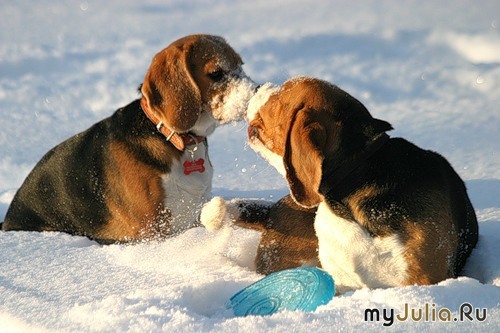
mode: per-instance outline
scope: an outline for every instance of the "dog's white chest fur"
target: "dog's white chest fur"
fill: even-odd
[[[318,208],[314,224],[319,244],[319,258],[323,268],[334,277],[337,291],[343,293],[347,291],[366,287],[371,288],[381,288],[401,285],[407,275],[407,264],[404,254],[405,249],[396,234],[384,238],[378,237],[372,238],[361,225],[336,216],[327,203],[321,202]]]
[[[171,233],[177,233],[192,227],[196,224],[196,219],[199,214],[202,205],[209,197],[211,190],[211,185],[213,173],[213,169],[208,156],[207,145],[204,143],[200,143],[195,146],[187,146],[180,160],[174,160],[171,167],[171,172],[163,176],[163,185],[165,192],[165,207],[170,210],[172,218],[171,223]],[[203,160],[203,165],[201,165],[201,160]]]

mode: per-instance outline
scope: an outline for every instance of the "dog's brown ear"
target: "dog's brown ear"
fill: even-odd
[[[142,94],[146,99],[149,107],[160,120],[173,130],[180,132],[186,132],[195,125],[201,111],[201,97],[199,89],[193,78],[189,64],[189,59],[190,53],[193,48],[191,43],[188,42],[183,44],[174,44],[161,51],[154,57],[146,75],[141,90]]]
[[[322,166],[324,158],[323,148],[326,142],[327,134],[324,124],[318,119],[313,120],[311,114],[311,110],[303,108],[295,112],[289,124],[284,154],[283,158],[286,172],[286,176],[290,189],[292,198],[300,205],[307,208],[315,207],[321,202],[323,198],[319,191],[320,184],[322,179]]]

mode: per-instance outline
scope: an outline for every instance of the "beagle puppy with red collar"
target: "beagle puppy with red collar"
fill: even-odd
[[[357,100],[341,89],[327,82],[311,78],[298,78],[287,81],[282,87],[263,86],[251,100],[248,113],[250,145],[280,171],[288,182],[291,194],[272,206],[262,206],[239,202],[232,211],[219,202],[220,207],[228,212],[218,220],[234,219],[236,224],[264,231],[256,260],[257,268],[267,274],[274,270],[298,266],[317,257],[321,267],[332,275],[339,293],[361,288],[378,288],[419,284],[433,284],[459,274],[478,239],[478,226],[475,214],[463,182],[447,161],[437,153],[420,148],[402,138],[391,138],[385,133],[393,128],[389,123],[372,117],[366,108]]]
[[[208,155],[207,137],[218,125],[242,118],[246,112],[248,102],[255,92],[255,84],[243,71],[241,58],[222,37],[207,35],[191,35],[177,40],[155,55],[140,88],[142,97],[119,109],[112,115],[50,150],[33,169],[14,197],[5,217],[2,230],[59,231],[88,237],[102,243],[122,242],[163,238],[194,226],[202,204],[210,194],[213,170]]]

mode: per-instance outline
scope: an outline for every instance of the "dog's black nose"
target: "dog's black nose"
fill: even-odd
[[[248,128],[248,135],[249,139],[251,139],[255,137],[258,137],[258,131],[257,127],[253,126],[250,125]]]
[[[258,84],[254,90],[254,92],[257,92],[258,90],[262,85],[263,84],[259,84],[259,86]]]

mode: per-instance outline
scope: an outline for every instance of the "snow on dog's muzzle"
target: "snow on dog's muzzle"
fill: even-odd
[[[227,123],[227,122],[239,120],[245,117],[248,106],[250,101],[256,92],[257,84],[246,75],[243,71],[239,71],[230,78],[228,83],[227,92],[224,96],[220,96],[215,102],[218,106],[214,108],[213,114],[214,118],[218,119],[221,124]]]

